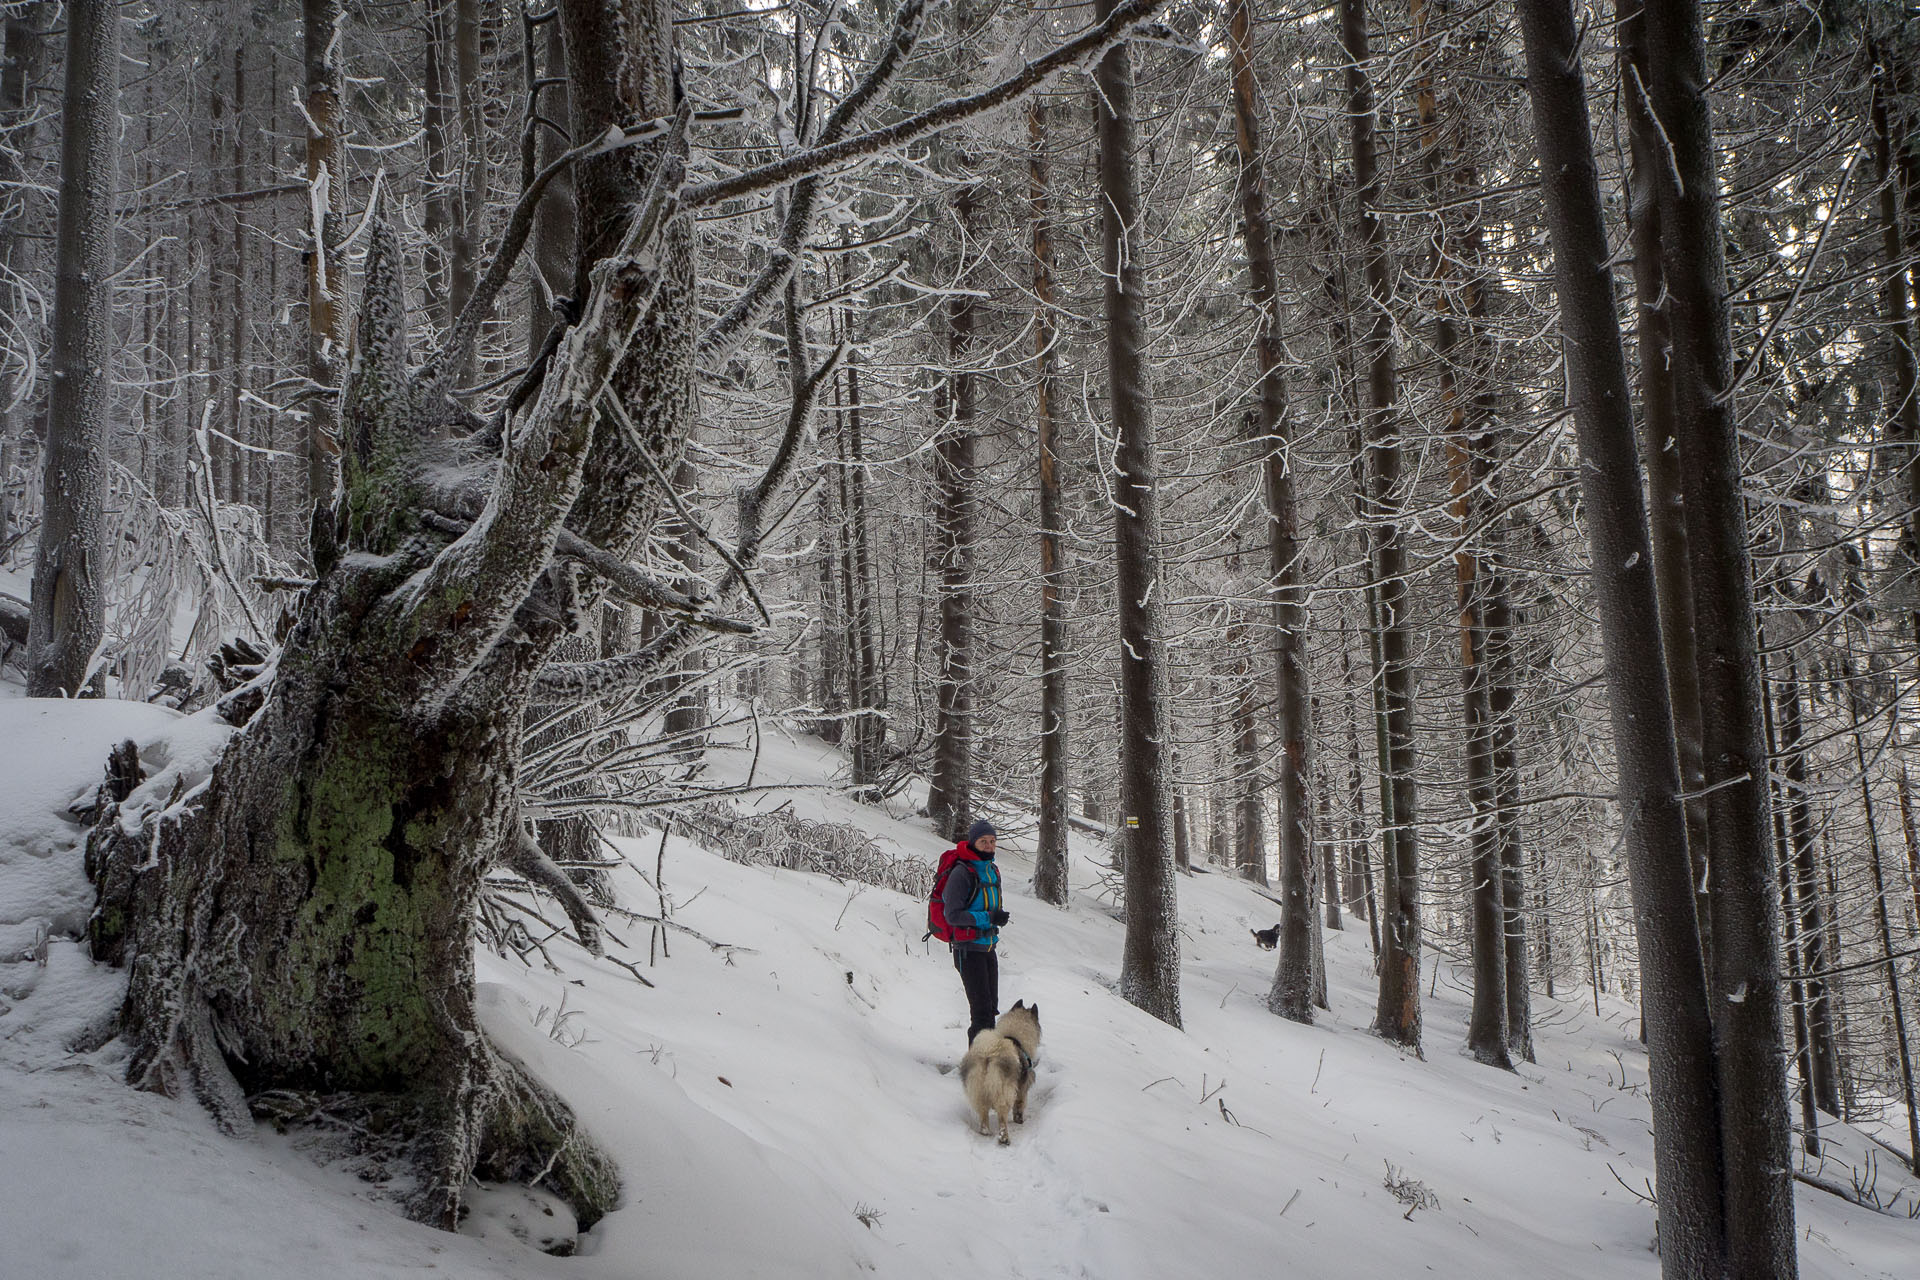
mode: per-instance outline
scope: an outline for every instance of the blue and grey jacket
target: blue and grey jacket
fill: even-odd
[[[1002,909],[1000,872],[990,853],[982,853],[965,844],[966,851],[954,865],[943,886],[942,903],[948,923],[980,931],[975,939],[951,943],[956,950],[992,950],[997,940],[997,930],[992,921],[993,913]]]

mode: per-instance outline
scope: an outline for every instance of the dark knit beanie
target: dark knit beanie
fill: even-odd
[[[975,845],[978,840],[985,837],[997,837],[997,833],[993,825],[982,818],[972,823],[967,832],[966,840],[969,845]]]

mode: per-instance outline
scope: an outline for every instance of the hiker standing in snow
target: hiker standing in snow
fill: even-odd
[[[968,1044],[982,1030],[994,1027],[998,1014],[998,989],[997,932],[1010,918],[1002,906],[1000,874],[994,859],[996,832],[991,823],[979,819],[969,827],[966,839],[940,860],[952,864],[942,887],[941,900],[950,933],[949,943],[969,1004]]]

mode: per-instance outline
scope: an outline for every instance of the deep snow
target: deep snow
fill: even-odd
[[[1461,1055],[1467,997],[1447,960],[1428,954],[1425,1061],[1367,1034],[1373,988],[1364,928],[1326,935],[1333,1009],[1311,1028],[1284,1023],[1263,1008],[1273,960],[1247,933],[1278,918],[1256,888],[1215,873],[1180,878],[1185,1031],[1155,1022],[1114,996],[1121,928],[1099,888],[1104,846],[1076,834],[1072,905],[1057,911],[1026,896],[1031,840],[1018,813],[998,811],[1011,919],[1002,947],[1002,999],[1039,1003],[1045,1033],[1028,1120],[1005,1150],[973,1131],[956,1076],[966,1005],[945,950],[923,944],[920,903],[878,888],[725,861],[676,835],[667,840],[663,877],[682,931],[669,933],[670,956],[648,966],[648,925],[613,925],[655,988],[561,943],[562,974],[482,952],[478,964],[489,1031],[561,1091],[624,1169],[624,1205],[581,1239],[577,1258],[549,1258],[514,1239],[512,1219],[564,1234],[565,1215],[512,1188],[483,1193],[460,1236],[409,1225],[364,1183],[263,1125],[250,1141],[224,1140],[192,1105],[126,1089],[116,1047],[75,1055],[65,1045],[114,1008],[121,984],[70,938],[88,899],[67,804],[95,786],[109,742],[134,735],[148,762],[193,777],[219,746],[215,727],[139,704],[27,702],[0,688],[0,1271],[11,1277],[376,1277],[433,1271],[463,1277],[1049,1277],[1434,1276],[1656,1277],[1652,1207],[1630,1192],[1652,1176],[1645,1063],[1627,1006],[1537,997],[1539,1062],[1508,1075]],[[1920,1275],[1920,1224],[1803,1188],[1798,1198],[1802,1271],[1809,1279]],[[931,860],[940,849],[922,820],[892,816],[834,793],[841,757],[813,739],[768,736],[755,778],[801,788],[754,802],[860,826],[889,848]],[[1865,1164],[1863,1139],[1834,1128],[1826,1177],[1843,1184]],[[1389,1169],[1429,1190],[1429,1207],[1410,1208],[1385,1187]],[[635,910],[656,911],[656,891],[630,870],[621,884]],[[1878,1194],[1913,1196],[1890,1157],[1878,1163]],[[660,846],[657,834],[629,843],[649,876]],[[715,775],[743,777],[746,755],[720,755]]]

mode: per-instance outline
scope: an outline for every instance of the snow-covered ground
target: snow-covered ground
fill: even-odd
[[[192,1105],[126,1089],[114,1046],[82,1056],[65,1045],[118,999],[119,976],[94,967],[69,937],[86,894],[66,805],[94,784],[111,740],[180,741],[149,761],[198,759],[213,743],[202,724],[138,705],[30,703],[0,690],[0,1265],[6,1277],[380,1277],[432,1271],[462,1277],[1049,1277],[1436,1276],[1655,1277],[1653,1209],[1633,1192],[1652,1176],[1645,1061],[1627,1006],[1536,997],[1538,1064],[1502,1074],[1461,1056],[1467,997],[1449,962],[1428,956],[1425,1061],[1368,1035],[1373,986],[1364,930],[1327,933],[1333,1011],[1310,1028],[1279,1021],[1263,1008],[1273,960],[1247,933],[1278,918],[1255,888],[1214,873],[1181,878],[1184,1031],[1148,1019],[1114,994],[1122,929],[1098,888],[1103,845],[1076,844],[1071,907],[1050,909],[1024,893],[1031,866],[1019,814],[999,813],[1011,922],[1002,944],[1002,1000],[1039,1003],[1045,1034],[1028,1119],[1005,1150],[973,1131],[953,1067],[963,1049],[964,1001],[945,949],[924,945],[921,903],[882,889],[729,862],[674,835],[662,864],[677,923],[669,956],[649,965],[647,925],[615,926],[653,986],[562,946],[563,974],[480,955],[489,1030],[563,1093],[624,1170],[624,1204],[580,1240],[578,1257],[548,1257],[511,1236],[509,1216],[543,1218],[538,1205],[510,1192],[478,1197],[468,1232],[452,1236],[405,1223],[342,1167],[322,1165],[264,1126],[250,1141],[224,1140]],[[1920,1272],[1920,1224],[1802,1188],[1798,1205],[1804,1277],[1910,1277]],[[889,848],[932,860],[940,848],[924,826],[834,794],[841,757],[812,739],[768,738],[755,779],[803,788],[757,802],[860,827]],[[1844,1185],[1865,1163],[1863,1140],[1839,1130],[1824,1176]],[[1878,1163],[1879,1196],[1914,1203],[1891,1157]],[[636,909],[656,910],[656,892],[630,871],[622,885]],[[1388,1172],[1428,1193],[1414,1208],[1387,1189]],[[632,842],[637,862],[653,873],[658,836]],[[45,962],[16,959],[46,928]]]

